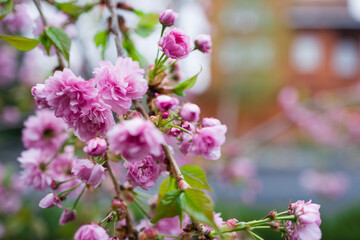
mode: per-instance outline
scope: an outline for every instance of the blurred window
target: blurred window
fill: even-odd
[[[333,68],[338,76],[345,78],[347,78],[351,77],[355,75],[357,71],[358,61],[358,57],[359,55],[355,41],[351,39],[342,39],[334,46],[334,50],[333,54],[332,63]]]
[[[317,70],[320,64],[323,59],[323,49],[320,40],[317,36],[309,34],[302,34],[295,37],[292,44],[290,53],[291,55],[291,61],[292,65],[296,68],[296,70],[302,73],[312,73]]]

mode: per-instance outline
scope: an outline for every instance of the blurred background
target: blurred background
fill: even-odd
[[[211,186],[215,192],[216,210],[221,212],[224,219],[236,217],[245,221],[263,217],[272,209],[285,210],[290,201],[310,200],[321,205],[323,239],[357,239],[360,234],[360,173],[360,0],[193,0],[171,1],[132,0],[127,3],[145,12],[159,12],[169,7],[181,14],[176,25],[184,30],[193,39],[200,34],[211,34],[213,41],[212,55],[204,55],[196,52],[180,63],[184,80],[203,69],[194,88],[186,93],[190,101],[200,105],[203,117],[216,117],[228,125],[227,142],[223,149],[223,160],[212,162],[196,159],[190,161],[207,169]],[[61,211],[54,209],[45,211],[36,207],[43,194],[26,193],[21,197],[23,191],[9,181],[11,173],[20,168],[16,160],[23,148],[21,141],[21,129],[26,118],[34,112],[35,106],[29,90],[33,85],[44,81],[56,66],[56,57],[47,58],[39,48],[27,53],[18,52],[0,40],[0,156],[2,168],[0,175],[4,183],[0,193],[0,235],[7,239],[65,239],[71,238],[76,226],[57,227],[57,219]],[[66,31],[72,38],[72,43],[70,64],[75,73],[88,79],[101,56],[93,41],[95,34],[106,27],[107,11],[96,8],[80,17],[76,24]],[[25,28],[12,27],[8,16],[0,22],[0,34],[14,34],[33,37],[38,15],[31,1],[25,1],[26,12],[30,20]],[[160,33],[160,25],[146,40],[134,34],[133,39],[138,50],[148,61],[141,62],[144,67],[156,57],[156,46]],[[135,28],[138,20],[129,12],[121,12],[129,28]],[[116,57],[115,47],[111,39],[104,58],[114,61]],[[55,21],[62,18],[54,15],[55,9],[44,3],[45,14]],[[281,239],[279,233],[260,232],[265,239]],[[27,238],[29,233],[33,234],[32,238]],[[87,1],[78,1],[81,5]],[[89,217],[89,212],[82,217]]]

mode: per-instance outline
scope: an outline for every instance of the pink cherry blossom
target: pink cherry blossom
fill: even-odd
[[[291,221],[287,221],[284,225],[285,229],[289,230],[287,235],[286,233],[286,240],[320,240],[322,235],[319,227],[321,223],[320,214],[319,210],[321,205],[311,203],[311,200],[306,203],[302,200],[300,200],[295,203],[292,203],[290,207],[289,206],[289,211],[297,217],[296,222]]]
[[[105,168],[99,164],[95,163],[92,161],[88,159],[78,159],[71,171],[75,176],[81,180],[82,180],[95,187],[95,188],[100,185],[105,178],[105,173],[104,175]]]
[[[60,148],[69,135],[66,131],[67,127],[63,120],[54,116],[54,112],[49,110],[40,110],[36,112],[35,116],[31,116],[25,121],[24,125],[25,127],[22,132],[22,140],[26,148],[39,148],[49,152],[54,153]]]
[[[21,176],[23,180],[25,185],[33,186],[37,190],[44,190],[48,187],[51,182],[51,179],[49,175],[46,171],[46,165],[49,160],[49,155],[39,149],[28,149],[30,150],[23,151],[18,159],[21,164],[22,170]]]
[[[49,77],[45,82],[45,87],[43,91],[46,95],[46,99],[48,104],[51,108],[55,109],[55,116],[62,118],[72,127],[81,114],[83,112],[89,109],[91,104],[98,95],[98,93],[95,87],[95,81],[86,81],[80,77],[76,77],[70,69],[65,68],[63,71],[56,71],[53,76]]]
[[[114,65],[109,61],[99,61],[100,67],[93,69],[101,97],[105,102],[111,106],[113,111],[119,114],[123,114],[131,108],[131,99],[139,99],[145,94],[148,88],[147,82],[144,78],[144,70],[140,68],[139,63],[129,58],[123,58],[119,57]]]
[[[153,156],[149,155],[138,161],[134,162],[127,162],[123,165],[128,169],[128,171],[126,175],[126,179],[134,186],[139,186],[145,190],[149,188],[153,187],[160,174],[161,170],[161,168],[160,164]]]
[[[74,134],[82,141],[86,141],[97,136],[98,135],[102,137],[106,135],[107,132],[115,123],[112,111],[110,106],[104,103],[102,100],[98,99],[91,103],[90,107],[86,109],[82,109],[80,115],[76,121],[74,121]]]
[[[160,13],[159,16],[159,22],[165,26],[169,26],[167,27],[174,25],[174,23],[177,17],[178,17],[178,13],[175,12],[171,9],[166,9],[166,10]]]
[[[110,150],[117,154],[122,154],[126,159],[131,160],[139,160],[150,154],[158,158],[162,153],[162,146],[165,142],[164,138],[162,134],[154,125],[151,121],[145,120],[138,118],[133,119],[125,121],[115,126],[107,133],[109,145]]]
[[[197,132],[193,137],[192,139],[193,143],[192,150],[194,153],[203,155],[204,158],[208,160],[216,160],[220,158],[221,154],[221,150],[220,148],[223,143],[224,145],[225,139],[225,134],[228,128],[224,125],[218,125],[220,126],[206,127],[205,127],[197,131]]]
[[[81,226],[76,232],[74,238],[76,240],[107,240],[110,238],[106,232],[102,227],[96,224],[92,223],[90,224]]]
[[[183,32],[183,30],[176,28],[171,29],[173,30],[167,31],[166,31],[163,37],[161,37],[158,43],[159,48],[164,52],[166,56],[175,59],[182,59],[188,56],[191,51],[193,50],[193,46],[191,41],[189,37]]]

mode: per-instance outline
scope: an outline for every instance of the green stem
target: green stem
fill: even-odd
[[[71,188],[59,193],[58,195],[60,196],[64,194],[67,194],[64,196],[67,196],[70,192],[74,190],[82,184],[84,183],[80,183],[76,185]]]
[[[247,231],[250,235],[259,240],[265,240],[263,238],[251,231]]]
[[[86,183],[81,192],[75,201],[73,206],[72,209],[75,209],[81,197],[84,193],[86,188]]]

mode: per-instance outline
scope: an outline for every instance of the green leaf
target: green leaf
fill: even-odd
[[[67,34],[65,33],[63,29],[52,26],[49,27],[45,29],[45,31],[46,34],[51,41],[54,46],[59,50],[68,62],[69,62],[69,54],[71,45],[71,41]]]
[[[159,22],[159,15],[156,13],[152,13],[148,14],[140,15],[140,19],[135,30],[136,33],[140,36],[146,38],[144,37],[148,37],[151,33],[152,34],[155,29],[155,25]]]
[[[180,83],[173,88],[174,93],[180,96],[184,96],[184,90],[189,89],[195,84],[198,76],[201,73],[202,69],[197,73],[197,74],[190,78]]]
[[[209,185],[208,186],[206,175],[202,169],[200,167],[191,165],[186,165],[180,168],[181,172],[183,175],[186,182],[193,188],[204,189],[209,190],[213,192],[213,191]]]
[[[34,48],[38,45],[40,41],[36,39],[31,39],[23,37],[13,36],[0,35],[0,39],[2,39],[6,41],[12,45],[16,48],[22,51],[28,51]]]
[[[217,227],[215,224],[213,214],[214,210],[214,206],[213,202],[207,194],[201,190],[197,189],[189,188],[184,191],[180,196],[180,201],[182,209],[192,218],[196,221],[202,223],[206,224],[212,228],[217,229]]]
[[[52,44],[51,40],[47,37],[47,35],[43,33],[43,34],[40,35],[39,39],[41,43],[45,49],[47,53],[47,55],[50,55],[50,49],[52,45]]]
[[[181,220],[182,212],[182,210],[180,202],[180,199],[183,194],[183,190],[173,190],[173,191],[166,193],[161,199],[158,205],[157,210],[157,215],[150,222],[155,223],[164,218],[170,218],[175,216],[179,216]]]
[[[61,2],[55,2],[55,6],[60,10],[66,13],[76,19],[83,13],[90,11],[95,5],[91,3],[88,3],[82,6],[80,6],[76,5],[76,1],[72,1],[74,2],[59,3]]]
[[[101,55],[102,59],[106,58],[105,57],[105,51],[107,47],[108,37],[108,33],[105,29],[105,31],[101,31],[97,32],[98,33],[94,36],[94,40],[96,47],[102,46]]]
[[[11,0],[7,0],[9,1],[3,0],[5,1],[1,1],[0,3],[4,3],[3,4],[0,9],[0,20],[2,20],[5,16],[6,18],[7,14],[11,13],[13,10],[13,1]]]
[[[162,183],[159,188],[158,197],[159,195],[159,201],[161,200],[162,196],[163,196],[168,192],[170,192],[177,189],[176,179],[175,178],[170,176],[171,177],[167,177]]]

